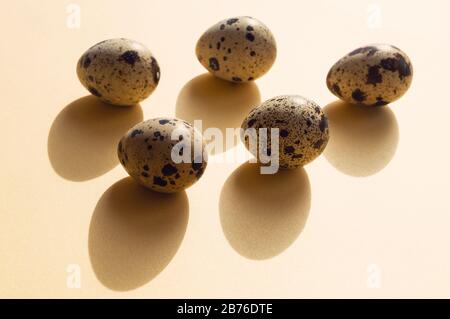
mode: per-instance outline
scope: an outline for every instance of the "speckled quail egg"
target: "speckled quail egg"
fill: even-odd
[[[371,106],[380,106],[388,104],[398,99],[407,91],[410,86],[412,81],[413,69],[410,60],[406,54],[395,46],[384,44],[376,44],[359,48],[349,53],[334,64],[327,75],[327,85],[330,91],[339,98],[349,103],[360,104]]]
[[[120,162],[130,176],[143,186],[159,192],[170,193],[180,191],[194,184],[202,175],[207,165],[207,155],[204,151],[205,143],[201,134],[190,123],[174,118],[156,118],[139,123],[132,128],[123,136],[118,145],[118,155]]]
[[[261,22],[251,17],[242,16],[221,21],[209,28],[199,39],[196,46],[196,54],[199,61],[207,70],[217,77],[234,82],[245,82],[254,80],[262,76],[270,69],[274,62],[276,57],[276,42],[270,30]]]
[[[275,97],[266,101],[251,111],[241,125],[243,132],[250,128],[256,129],[256,136],[259,141],[259,128],[279,128],[279,164],[280,168],[293,169],[309,163],[321,154],[327,145],[329,138],[328,120],[321,108],[313,101],[297,95],[285,95]],[[249,146],[251,142],[255,143],[251,135],[246,134],[242,134],[243,141],[248,149],[253,153],[252,149]],[[271,137],[267,137],[267,144],[268,146],[267,153],[270,157],[271,149]],[[258,154],[252,154],[258,158]]]
[[[88,49],[80,58],[77,65],[77,74],[80,81],[85,88],[92,94],[96,96],[105,102],[116,105],[134,105],[145,99],[155,90],[160,78],[160,69],[157,61],[150,51],[143,45],[135,41],[123,38],[106,40],[99,43]]]

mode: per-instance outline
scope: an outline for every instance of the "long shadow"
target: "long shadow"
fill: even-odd
[[[261,175],[258,164],[245,163],[236,169],[225,182],[221,192],[219,206],[221,224],[226,238],[235,251],[245,257],[258,260],[271,258],[281,253],[295,241],[302,231],[308,218],[311,202],[311,193],[309,180],[306,171],[302,168],[290,171],[282,170],[272,175]]]
[[[202,129],[213,128],[217,128],[224,138],[226,133],[226,128],[240,128],[243,120],[251,109],[259,105],[261,101],[259,89],[254,82],[244,83],[233,83],[219,79],[207,73],[198,76],[192,79],[184,85],[178,96],[176,104],[176,116],[193,124],[195,120],[202,120]],[[215,148],[210,149],[212,154],[218,154],[231,148],[239,142],[239,138],[237,137],[221,149]],[[206,135],[207,142],[212,142],[214,138],[209,139]]]
[[[88,240],[90,260],[94,271],[101,283],[112,290],[125,291],[137,288],[149,282],[162,271],[170,262],[176,253],[184,237],[189,217],[189,206],[186,193],[164,194],[153,192],[139,185],[128,176],[112,185],[102,196],[98,202],[91,220]]]
[[[392,159],[396,151],[399,139],[399,128],[394,114],[388,106],[380,107],[367,107],[359,105],[354,105],[339,101],[337,101],[324,106],[324,111],[329,119],[330,135],[330,140],[324,152],[325,158],[338,170],[348,175],[360,177],[369,176],[375,174],[383,169]]]
[[[74,181],[85,181],[99,176],[114,168],[119,163],[117,155],[117,144],[121,137],[130,127],[143,120],[142,108],[138,105],[127,107],[112,106],[104,103],[92,96],[87,96],[76,100],[65,107],[56,117],[49,132],[47,147],[49,160],[56,173],[66,179]]]

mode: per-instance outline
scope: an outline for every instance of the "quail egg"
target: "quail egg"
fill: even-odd
[[[196,46],[196,55],[201,64],[210,72],[217,77],[234,82],[245,82],[254,80],[262,76],[270,69],[274,62],[276,57],[276,43],[274,37],[268,27],[258,20],[251,17],[242,16],[221,21],[209,28],[199,39]]]
[[[158,192],[169,193],[180,191],[194,184],[202,175],[207,165],[207,155],[204,151],[205,143],[201,134],[189,123],[176,118],[156,118],[139,123],[132,128],[123,136],[118,145],[118,155],[120,162],[131,177],[144,186]]]
[[[123,38],[106,40],[96,44],[85,52],[78,61],[77,68],[77,74],[80,81],[85,88],[92,94],[96,96],[105,102],[116,105],[134,105],[145,99],[154,91],[158,84],[160,77],[160,69],[157,61],[150,51],[143,45],[135,41]]]
[[[339,98],[347,102],[355,104],[362,104],[370,106],[382,106],[390,103],[398,99],[407,91],[411,84],[413,72],[411,62],[407,55],[397,47],[386,44],[376,44],[359,48],[351,52],[335,63],[328,73],[326,82],[330,91]]]
[[[329,139],[328,119],[320,107],[313,101],[297,95],[284,95],[275,97],[266,101],[250,112],[242,124],[243,133],[241,136],[246,146],[259,161],[260,153],[255,154],[255,148],[251,148],[251,143],[257,145],[260,138],[260,129],[265,128],[269,130],[273,128],[278,128],[279,140],[278,144],[279,164],[280,168],[293,169],[309,163],[321,154],[325,148]],[[272,152],[272,142],[271,137],[267,137],[267,155],[270,156]],[[247,130],[252,128],[255,129],[257,142],[251,134],[246,134]]]

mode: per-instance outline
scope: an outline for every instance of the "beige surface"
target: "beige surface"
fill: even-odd
[[[81,24],[79,30],[66,27],[68,1],[2,1],[0,25],[2,30],[0,57],[1,116],[0,225],[0,296],[10,297],[450,297],[450,230],[448,124],[450,109],[447,99],[450,49],[449,36],[448,1],[377,1],[381,11],[381,26],[377,24],[375,7],[366,1],[126,1],[77,1],[81,9]],[[408,93],[388,109],[356,113],[345,107],[327,106],[333,136],[325,156],[293,174],[266,176],[256,175],[251,165],[211,163],[200,181],[186,192],[169,198],[143,192],[128,180],[114,155],[115,141],[123,129],[144,118],[166,115],[202,116],[207,124],[221,128],[239,124],[251,103],[282,94],[302,94],[323,106],[336,101],[324,83],[329,67],[345,53],[361,45],[388,41],[406,51],[414,64],[415,77]],[[161,65],[161,81],[154,94],[135,109],[89,108],[87,94],[75,75],[76,61],[90,45],[110,37],[128,37],[147,44]],[[194,49],[198,37],[214,22],[237,15],[252,15],[271,27],[278,44],[278,58],[270,72],[254,84],[228,95],[222,92],[229,89],[203,77],[190,81],[205,72],[196,59]],[[81,267],[81,289],[68,289],[66,269],[71,263]],[[234,103],[227,114],[219,107]],[[202,87],[211,88],[206,95]]]

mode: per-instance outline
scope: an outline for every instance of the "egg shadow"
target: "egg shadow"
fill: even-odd
[[[119,162],[117,155],[117,144],[123,134],[132,126],[143,120],[143,112],[140,105],[125,107],[109,105],[92,96],[85,96],[70,103],[56,117],[49,131],[47,146],[49,160],[55,172],[63,178],[74,181],[85,181],[99,176],[114,168]]]
[[[193,124],[195,120],[202,120],[202,130],[209,128],[217,128],[224,138],[220,142],[225,141],[226,128],[240,128],[243,120],[252,109],[260,104],[261,100],[260,93],[256,83],[252,82],[242,83],[234,83],[219,79],[208,73],[205,73],[194,78],[185,84],[178,96],[176,104],[176,116]],[[205,136],[206,141],[209,142],[209,148],[212,154],[219,154],[235,146],[239,140],[238,136],[228,143],[224,143],[222,149],[213,147],[214,138]]]
[[[125,291],[137,288],[147,283],[160,273],[169,263],[176,253],[184,237],[186,231],[189,215],[189,206],[187,196],[185,192],[170,194],[164,194],[151,191],[139,185],[129,177],[115,183],[103,194],[96,206],[90,223],[88,244],[91,264],[98,279],[104,286],[117,291]]]
[[[255,164],[244,163],[234,171],[226,181],[222,189],[219,202],[220,220],[224,234],[232,248],[241,255],[250,259],[259,260],[272,258],[285,250],[295,241],[302,231],[308,218],[311,202],[311,193],[309,180],[306,172],[302,167],[295,170],[281,170],[272,175],[261,175],[259,169],[259,165]]]
[[[399,130],[396,118],[392,111],[388,106],[378,107],[369,107],[361,105],[355,105],[340,101],[336,101],[324,107],[324,111],[328,117],[330,130],[330,140],[323,154],[330,164],[340,171],[350,176],[363,177],[372,175],[382,170],[392,159],[396,151],[399,139]]]

